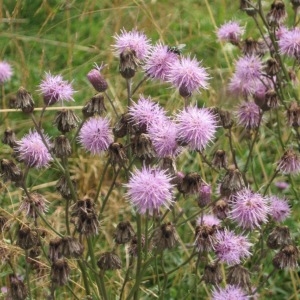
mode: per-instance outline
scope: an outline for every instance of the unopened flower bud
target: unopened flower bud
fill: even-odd
[[[71,147],[70,143],[68,139],[65,135],[60,135],[54,139],[53,151],[56,156],[60,158],[70,156],[72,150]]]
[[[54,122],[54,125],[56,125],[59,131],[63,132],[61,133],[66,133],[77,127],[80,120],[75,114],[72,110],[62,109],[62,110],[57,112]]]
[[[106,112],[106,108],[104,102],[104,97],[101,93],[94,95],[84,106],[82,109],[82,112],[85,118],[92,117],[96,115],[103,115],[104,112]]]
[[[100,67],[96,65],[96,67],[91,70],[87,75],[87,77],[90,83],[92,84],[96,91],[100,92],[104,92],[108,87],[107,81],[105,79],[101,73],[101,71],[104,67],[102,64]]]
[[[15,108],[19,108],[25,113],[29,113],[33,112],[34,108],[34,103],[33,99],[31,95],[25,88],[21,87],[20,87],[17,92],[16,97]]]
[[[102,270],[107,271],[105,270],[110,270],[121,269],[122,265],[121,259],[120,259],[118,255],[113,252],[106,252],[102,254],[101,255],[97,263],[98,267]]]
[[[211,201],[211,194],[212,196],[211,186],[205,183],[202,183],[199,190],[199,195],[197,200],[199,207],[204,207],[210,203]]]

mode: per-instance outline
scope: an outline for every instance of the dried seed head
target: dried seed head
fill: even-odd
[[[64,236],[66,237],[63,237],[61,243],[61,247],[62,255],[68,258],[74,257],[75,258],[81,257],[84,251],[84,247],[76,238],[68,236]]]
[[[182,193],[185,194],[193,195],[191,194],[198,194],[201,187],[202,181],[201,177],[198,173],[194,172],[186,174],[184,177],[183,177],[181,182],[179,182],[178,186],[178,190]]]
[[[285,246],[277,253],[273,259],[273,264],[275,268],[283,269],[287,268],[288,269],[293,269],[297,267],[298,267],[299,253],[299,249],[295,246],[290,244]]]
[[[212,250],[214,242],[215,242],[215,234],[217,231],[219,227],[215,225],[211,226],[205,225],[198,225],[197,227],[196,225],[195,236],[195,240],[194,244],[196,248],[199,253],[207,252],[211,250]]]
[[[285,5],[283,1],[279,0],[275,0],[272,4],[271,6],[271,10],[267,13],[266,18],[270,26],[277,27],[283,23],[287,17],[287,13],[285,9]]]
[[[296,10],[300,5],[300,0],[291,0],[291,2],[293,6],[294,10]]]
[[[48,256],[51,261],[54,262],[57,260],[62,258],[62,239],[60,238],[55,238],[51,240],[50,239],[49,246],[49,251]]]
[[[56,185],[56,190],[60,193],[62,197],[69,200],[72,199],[72,194],[68,184],[67,180],[63,175],[59,180]],[[72,183],[75,190],[76,190],[76,182],[75,180],[71,180]]]
[[[140,63],[137,57],[136,58],[136,54],[135,50],[128,48],[127,47],[120,55],[120,62],[119,69],[120,73],[124,78],[129,79],[133,77],[134,77],[136,71]]]
[[[48,210],[47,203],[48,202],[44,196],[38,193],[34,192],[29,194],[30,197],[27,196],[23,197],[23,199],[19,209],[20,211],[24,211],[26,217],[30,218],[37,219],[37,218],[39,214],[43,214]]]
[[[133,128],[131,122],[130,124],[131,117],[129,113],[126,113],[121,116],[120,120],[118,120],[113,129],[113,133],[116,138],[121,138],[125,136],[128,132],[131,133]]]
[[[228,111],[219,109],[218,111],[219,119],[220,117],[220,122],[224,129],[230,129],[233,125],[234,123],[231,117],[231,113]]]
[[[28,257],[33,259],[38,257],[41,253],[41,251],[40,247],[36,246],[34,247],[33,248],[29,250]]]
[[[56,125],[59,131],[63,132],[61,133],[66,133],[77,127],[80,120],[75,114],[72,110],[62,109],[56,113],[56,116],[54,121],[54,125]]]
[[[235,265],[229,268],[226,280],[227,283],[233,285],[238,286],[246,290],[250,287],[251,287],[250,273],[248,269],[247,269],[241,265]]]
[[[279,71],[280,69],[278,61],[274,58],[269,58],[266,62],[264,67],[264,71],[265,71],[267,75],[271,76],[275,76]]]
[[[237,169],[233,166],[232,166],[228,168],[228,170],[223,179],[220,186],[220,192],[221,196],[226,197],[228,197],[242,189],[244,186],[242,175],[238,169]]]
[[[21,184],[21,183],[23,179],[23,174],[20,168],[11,160],[6,159],[2,159],[0,162],[0,171],[4,181],[8,181],[9,180],[13,182],[17,185]]]
[[[22,280],[18,279],[18,277],[13,274],[10,274],[9,277],[10,288],[9,293],[11,297],[11,299],[16,300],[22,300],[26,299],[28,294],[27,291],[26,287]]]
[[[137,236],[134,236],[131,240],[128,251],[129,251],[129,255],[133,257],[137,257],[138,253],[138,240]],[[141,247],[143,251],[145,244],[145,238],[143,234],[141,237]]]
[[[116,243],[119,244],[124,244],[130,241],[135,234],[134,230],[133,230],[132,226],[129,221],[123,221],[118,224],[115,232],[113,236]]]
[[[216,263],[209,263],[209,264],[205,266],[204,271],[203,277],[203,281],[207,284],[219,285],[222,282],[223,278],[221,269],[221,265],[219,263],[215,262]]]
[[[56,286],[61,286],[66,285],[69,279],[70,269],[66,260],[62,259],[58,259],[52,263],[51,270],[51,275],[50,273],[51,280],[55,287]]]
[[[245,39],[242,45],[242,51],[245,56],[258,56],[260,57],[264,55],[266,51],[263,42],[259,40],[255,40],[251,37],[250,37],[246,39]]]
[[[227,159],[226,152],[223,150],[216,150],[213,156],[212,163],[213,166],[219,169],[224,168],[224,170],[227,166]]]
[[[172,223],[168,222],[169,223],[165,223],[162,225],[157,229],[156,230],[154,234],[153,241],[154,246],[158,251],[162,251],[166,249],[169,249],[174,248],[178,240],[176,231],[175,227]]]
[[[267,241],[267,246],[271,249],[278,249],[286,245],[288,245],[292,243],[290,232],[289,228],[286,226],[276,226],[268,236]]]
[[[110,162],[112,166],[116,166],[117,165],[121,167],[122,166],[128,161],[127,158],[124,148],[122,144],[117,142],[115,142],[109,145],[108,151]]]
[[[287,111],[287,116],[288,124],[292,127],[296,127],[296,128],[300,126],[300,108],[299,104],[296,101],[292,101]]]
[[[219,219],[223,220],[224,219],[228,216],[229,209],[228,202],[223,199],[219,199],[215,204],[213,208],[213,212],[215,216]]]
[[[15,134],[15,132],[9,128],[5,130],[4,133],[2,140],[2,143],[8,145],[12,148],[16,147],[17,146],[17,142]]]
[[[251,0],[240,0],[240,8],[241,10],[246,12],[248,16],[254,16],[256,14],[256,10],[253,6],[253,4]]]
[[[103,113],[107,111],[104,102],[104,97],[101,93],[94,95],[84,106],[82,109],[83,116],[86,118],[92,117],[96,115],[103,115]]]
[[[122,264],[121,260],[118,255],[113,252],[106,252],[102,254],[101,255],[97,263],[97,264],[100,269],[105,271],[110,270],[120,269],[122,268]]]
[[[26,250],[38,245],[39,243],[39,237],[37,231],[33,230],[31,230],[28,226],[24,225],[19,229],[18,234],[17,241],[17,245],[21,248]]]
[[[65,157],[67,157],[71,155],[71,151],[72,151],[70,143],[68,139],[65,135],[60,135],[54,139],[53,151],[56,156],[60,158]]]
[[[132,148],[133,154],[134,154],[141,159],[146,160],[150,160],[154,158],[155,156],[155,151],[153,147],[152,142],[148,134],[143,133],[135,135],[132,139]]]
[[[19,109],[19,108],[25,113],[29,113],[33,112],[34,108],[34,101],[31,95],[25,88],[21,87],[18,90],[16,95],[15,108]]]

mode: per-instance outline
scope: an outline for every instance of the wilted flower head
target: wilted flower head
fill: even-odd
[[[290,30],[284,31],[284,34],[281,35],[279,40],[278,43],[280,51],[282,54],[299,59],[300,57],[300,27],[296,27]]]
[[[113,142],[113,138],[112,131],[109,124],[109,120],[105,118],[99,117],[94,117],[87,120],[82,127],[79,133],[79,138],[78,136],[79,141],[84,148],[89,151],[93,154],[98,154],[108,149],[109,145]]]
[[[270,209],[269,213],[270,215],[275,221],[280,222],[284,221],[290,214],[291,213],[291,209],[286,199],[282,199],[276,196],[272,196],[269,198],[270,204]]]
[[[41,82],[39,86],[39,90],[43,96],[44,101],[45,105],[52,105],[59,101],[74,101],[73,97],[74,91],[72,85],[67,81],[63,80],[63,77],[60,75],[53,75],[52,76],[50,72],[45,74],[45,77]]]
[[[278,160],[277,169],[279,171],[283,174],[288,174],[295,175],[299,173],[300,171],[300,158],[298,154],[291,149],[288,149],[283,155],[279,161]]]
[[[152,78],[159,79],[163,81],[167,80],[168,73],[171,66],[174,62],[178,60],[178,58],[177,54],[176,54],[171,51],[169,51],[169,47],[160,43],[157,43],[150,51],[150,52],[145,62],[144,69],[147,75]]]
[[[165,112],[164,110],[159,104],[152,101],[151,97],[146,98],[142,95],[141,94],[137,102],[133,102],[128,111],[131,118],[132,123],[133,123],[138,126],[140,131],[142,132],[146,132],[151,124],[156,123],[160,120],[162,119],[166,119]]]
[[[98,261],[97,262],[97,266],[102,270],[107,271],[105,270],[110,270],[121,269],[122,265],[122,262],[118,255],[112,251],[113,252],[108,252],[102,253]]]
[[[199,108],[190,106],[178,113],[176,117],[177,121],[178,129],[178,141],[188,144],[191,150],[198,150],[202,151],[213,138],[216,132],[217,124],[216,118],[210,110],[203,108]]]
[[[249,249],[252,244],[249,242],[247,238],[241,235],[237,235],[231,231],[225,230],[223,231],[217,231],[215,238],[214,249],[217,256],[220,261],[229,265],[238,264],[240,263],[242,259],[249,257],[251,254]]]
[[[272,26],[276,27],[280,25],[284,22],[287,17],[287,13],[285,9],[285,5],[283,1],[279,0],[276,0],[272,3],[270,11],[267,13],[266,18],[270,26]]]
[[[238,107],[238,111],[236,113],[238,121],[238,124],[243,126],[248,129],[256,128],[259,126],[261,117],[260,110],[260,109],[255,103],[251,102],[244,102]]]
[[[0,84],[2,84],[10,79],[13,73],[11,65],[5,61],[0,61]]]
[[[177,155],[181,150],[176,141],[177,135],[177,128],[176,124],[166,118],[160,120],[157,122],[152,122],[148,129],[149,135],[156,153],[158,157],[173,157]]]
[[[151,213],[158,210],[162,206],[169,208],[173,201],[172,198],[172,188],[174,187],[170,184],[172,178],[168,175],[166,171],[154,168],[143,166],[142,170],[137,169],[132,173],[130,178],[128,184],[124,185],[127,187],[127,197],[132,204],[137,209],[140,214],[145,214],[147,210]]]
[[[134,51],[135,55],[136,55],[137,59],[142,60],[147,56],[151,47],[150,42],[150,41],[146,36],[145,34],[136,30],[128,31],[128,33],[125,29],[121,29],[121,34],[116,34],[114,35],[115,43],[113,46],[114,52],[116,56],[120,55],[126,50]]]
[[[238,223],[238,225],[245,229],[253,229],[256,227],[260,227],[261,223],[267,223],[267,215],[269,211],[268,203],[266,198],[257,193],[252,192],[249,188],[244,188],[235,194],[232,199],[231,208],[232,208],[231,213],[231,218]]]
[[[23,209],[27,217],[36,219],[38,216],[38,212],[39,214],[43,214],[48,211],[47,202],[48,202],[44,196],[38,193],[34,192],[29,195],[29,197],[25,196],[23,199],[19,209],[21,212]]]
[[[299,249],[294,245],[289,244],[285,246],[277,253],[273,259],[273,264],[275,268],[284,269],[294,269],[298,267],[298,261],[300,257],[299,254]]]
[[[239,43],[240,39],[244,32],[245,31],[243,27],[241,27],[239,23],[234,21],[229,21],[221,26],[217,31],[217,35],[219,40],[227,42],[230,42],[235,45]]]
[[[17,141],[17,145],[15,148],[18,154],[20,160],[30,167],[34,167],[38,168],[47,167],[52,158],[39,133],[33,131],[23,137],[20,141]],[[43,135],[44,139],[49,147],[50,141],[48,135]]]
[[[221,283],[223,279],[222,273],[221,266],[222,265],[217,262],[214,262],[207,264],[204,269],[203,276],[203,281],[207,284],[209,284],[216,285]]]
[[[212,300],[246,300],[251,299],[247,295],[240,287],[232,285],[228,285],[224,288],[214,288],[212,295]]]
[[[194,91],[199,92],[200,89],[208,89],[208,82],[209,76],[205,68],[200,65],[200,62],[197,61],[195,57],[194,58],[186,57],[182,57],[181,59],[173,62],[168,73],[168,80],[174,87],[178,88],[181,96],[185,97],[189,97]]]

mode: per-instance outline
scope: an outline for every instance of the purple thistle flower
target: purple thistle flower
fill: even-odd
[[[178,139],[180,142],[187,143],[192,150],[203,150],[209,142],[213,139],[216,132],[217,124],[215,117],[211,111],[207,109],[203,108],[199,108],[190,106],[178,113],[176,117],[177,121],[178,131]]]
[[[206,215],[205,215],[198,217],[196,221],[196,225],[200,226],[202,225],[211,226],[209,227],[218,226],[221,224],[221,221],[213,215],[209,214],[208,214]]]
[[[241,260],[250,256],[251,254],[249,249],[252,244],[249,242],[247,238],[241,235],[236,235],[231,231],[226,230],[222,231],[217,231],[215,236],[214,251],[220,261],[228,264],[229,265],[240,264]]]
[[[224,288],[214,288],[212,294],[212,300],[247,300],[250,298],[247,295],[240,287],[232,285],[228,285]]]
[[[128,32],[124,29],[122,29],[120,35],[116,34],[114,35],[115,43],[113,46],[115,55],[118,56],[129,49],[129,50],[134,51],[135,55],[136,55],[137,59],[141,60],[145,59],[148,54],[151,47],[150,41],[146,36],[145,34],[134,29],[134,30]]]
[[[0,84],[2,84],[10,79],[13,73],[11,65],[8,62],[4,61],[0,61]]]
[[[185,97],[189,97],[194,91],[199,92],[199,89],[208,89],[208,82],[209,76],[205,68],[200,65],[200,62],[197,61],[195,57],[194,58],[186,57],[180,57],[182,59],[174,61],[170,68],[168,75],[168,80],[174,87],[178,88],[181,96]]]
[[[236,115],[238,120],[238,124],[243,126],[248,129],[256,128],[259,126],[261,117],[260,110],[260,109],[255,103],[251,102],[243,102],[238,108],[238,112],[237,110]]]
[[[245,188],[240,191],[236,193],[233,197],[231,204],[231,218],[238,223],[238,225],[245,229],[253,229],[256,227],[260,227],[261,223],[267,223],[267,217],[269,210],[267,199],[257,193],[252,192],[249,188]]]
[[[96,91],[100,92],[104,92],[108,87],[107,81],[105,79],[101,73],[102,69],[107,65],[103,65],[103,62],[99,67],[96,63],[95,66],[92,70],[91,69],[87,75],[87,77],[90,83],[92,84]]]
[[[279,161],[277,165],[277,170],[281,172],[283,174],[288,174],[295,175],[299,173],[300,171],[300,158],[298,154],[291,149],[290,149],[286,151]]]
[[[235,45],[239,43],[241,37],[244,33],[245,30],[243,26],[242,28],[239,23],[234,21],[229,21],[221,26],[217,31],[217,35],[219,40],[221,41],[230,42]]]
[[[98,117],[94,117],[87,120],[83,125],[79,133],[78,139],[82,146],[93,154],[98,154],[108,149],[109,145],[113,142],[113,138],[112,131],[110,127],[109,120],[105,118]]]
[[[17,141],[17,145],[15,148],[17,153],[19,157],[27,166],[32,167],[40,168],[48,166],[48,165],[52,158],[47,148],[43,142],[41,136],[35,130],[26,135],[19,141]],[[47,135],[43,135],[44,138],[49,148],[50,143],[50,139]]]
[[[176,140],[177,136],[177,126],[171,120],[167,119],[162,119],[157,122],[152,122],[148,128],[148,132],[157,156],[162,158],[167,157],[174,157],[180,153],[181,149],[178,145]]]
[[[146,59],[144,67],[146,74],[152,78],[159,79],[163,81],[167,81],[167,76],[170,68],[175,61],[178,61],[178,55],[169,50],[167,46],[160,43],[157,43],[150,51],[149,55]]]
[[[127,197],[131,203],[137,210],[140,214],[145,214],[147,209],[151,215],[155,211],[156,211],[162,206],[169,208],[173,201],[172,199],[173,197],[172,189],[173,187],[171,183],[172,178],[167,172],[166,170],[161,170],[157,168],[153,168],[145,166],[144,165],[141,171],[137,169],[132,173],[128,183],[124,185],[127,187]]]
[[[59,101],[74,101],[73,97],[74,91],[71,84],[67,81],[63,80],[63,79],[61,75],[53,75],[52,76],[50,72],[45,74],[45,79],[41,81],[40,85],[39,86],[39,90],[43,96],[44,101],[45,105],[52,105]]]
[[[280,51],[283,54],[291,57],[300,58],[300,28],[296,27],[296,28],[282,32],[280,36],[278,43]]]
[[[163,108],[157,103],[153,102],[150,96],[146,98],[142,95],[141,94],[136,104],[134,101],[128,110],[130,116],[133,123],[137,125],[139,125],[139,127],[147,130],[151,124],[156,123],[161,120],[165,120],[166,118],[165,112]]]
[[[202,183],[200,187],[199,192],[198,198],[197,200],[200,207],[204,207],[211,202],[211,200],[212,190],[210,185],[205,183]]]
[[[277,187],[277,188],[281,190],[285,190],[285,189],[289,188],[289,184],[287,182],[283,181],[278,181],[273,184]]]
[[[291,209],[286,199],[282,199],[276,196],[272,196],[269,198],[270,202],[270,208],[269,215],[277,222],[281,222],[285,220],[290,215],[291,211]]]

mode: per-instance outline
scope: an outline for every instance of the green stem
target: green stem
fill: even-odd
[[[30,283],[29,270],[29,263],[27,262],[28,258],[28,250],[25,250],[25,262],[26,274],[26,278],[28,293],[28,298],[29,300],[33,299],[31,297],[31,287]]]
[[[119,119],[119,115],[116,109],[112,100],[106,91],[104,93],[110,103],[117,118]]]
[[[102,170],[102,174],[97,188],[96,194],[94,198],[94,199],[95,204],[98,200],[102,184],[104,180],[106,172],[110,163],[108,159],[107,161],[103,171]]]
[[[89,296],[91,295],[89,284],[86,271],[84,266],[82,262],[80,261],[82,260],[78,260],[77,262],[82,274],[83,281],[85,289],[86,295]]]
[[[272,177],[269,181],[267,185],[263,194],[264,197],[266,195],[269,188],[271,184],[276,177],[279,172],[280,171],[276,170],[275,171]]]
[[[142,236],[141,215],[139,214],[138,213],[136,217],[137,219],[137,247],[137,257],[136,276],[136,281],[134,295],[134,299],[136,300],[140,299],[138,298],[139,292],[139,285],[141,278],[142,255]]]

